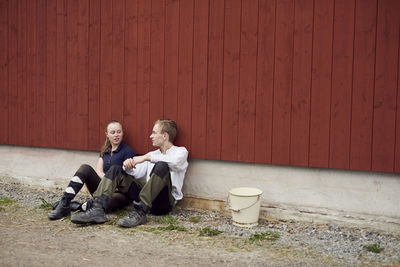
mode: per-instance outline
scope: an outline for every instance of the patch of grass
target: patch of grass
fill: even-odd
[[[125,217],[129,214],[128,210],[124,209],[120,209],[115,211],[114,211],[112,215],[110,216],[108,216],[108,221],[104,224],[111,225],[117,225],[118,220],[121,218]]]
[[[113,214],[119,218],[120,218],[128,216],[129,212],[128,210],[124,209],[119,209],[113,212]]]
[[[178,225],[174,224],[171,224],[165,227],[158,227],[159,230],[166,231],[176,231],[187,232],[187,229],[183,226]]]
[[[119,218],[115,216],[110,216],[112,217],[108,217],[106,222],[103,224],[108,225],[117,225],[117,223],[119,219]]]
[[[381,247],[380,243],[373,243],[375,244],[364,245],[363,248],[368,251],[371,252],[375,253],[379,253],[383,251],[384,249],[384,247]]]
[[[10,204],[16,202],[16,201],[6,197],[1,197],[0,200],[0,205]]]
[[[129,230],[131,231],[127,232],[131,235],[135,235],[138,231],[139,230],[135,227],[135,228]]]
[[[155,234],[160,234],[162,233],[158,231],[158,228],[150,227],[140,227],[139,229],[143,231]]]
[[[271,241],[275,241],[280,238],[280,235],[277,233],[270,231],[266,231],[268,232],[259,233],[255,233],[249,238],[251,242],[255,243],[256,242],[261,242],[265,240]]]
[[[200,216],[192,216],[194,217],[190,217],[189,220],[189,221],[193,223],[197,223],[200,222],[201,218]]]
[[[52,209],[52,204],[46,201],[45,199],[41,198],[40,199],[42,202],[43,203],[39,206],[38,207],[39,209],[43,209],[48,210]]]
[[[154,218],[154,222],[162,224],[176,224],[177,222],[177,218],[171,215],[167,215],[165,216],[155,216]]]
[[[222,231],[219,231],[219,230],[208,227],[207,227],[200,229],[200,236],[209,236],[209,237],[218,235],[222,233]]]
[[[105,224],[108,225],[117,225],[118,220],[121,218],[128,216],[128,215],[130,211],[126,209],[118,209],[114,211],[113,211],[111,215],[107,216],[108,220]]]

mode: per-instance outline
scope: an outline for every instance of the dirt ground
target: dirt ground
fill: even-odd
[[[59,191],[55,193],[42,188],[32,188],[0,181],[0,266],[167,266],[344,266],[365,265],[400,266],[400,261],[383,261],[374,255],[361,252],[355,261],[345,257],[328,255],[315,246],[306,245],[292,237],[290,231],[283,232],[279,243],[269,239],[255,241],[249,240],[249,231],[245,229],[223,232],[217,235],[212,235],[212,231],[202,231],[206,229],[213,230],[213,226],[225,224],[229,226],[229,218],[203,211],[177,210],[170,216],[149,216],[149,222],[145,225],[128,229],[121,228],[116,225],[117,219],[128,214],[130,208],[107,216],[110,221],[101,225],[79,226],[70,222],[69,218],[50,222],[46,217],[51,207],[41,200],[45,196],[58,197]],[[260,223],[265,227],[292,227],[287,223],[269,221]],[[17,201],[8,201],[7,193],[16,196]],[[290,242],[283,241],[284,238],[291,238]],[[303,226],[296,223],[298,229]]]
[[[275,248],[269,243],[258,245],[243,242],[243,240],[228,240],[221,236],[219,237],[200,236],[196,230],[189,230],[185,232],[173,230],[168,231],[156,230],[166,225],[165,224],[152,221],[147,225],[132,229],[122,229],[115,225],[115,219],[103,225],[95,225],[83,227],[72,224],[68,219],[56,221],[50,221],[46,219],[47,210],[23,207],[16,204],[2,205],[0,220],[0,238],[1,242],[0,261],[0,266],[80,266],[84,265],[97,266],[171,266],[183,265],[198,266],[228,266],[303,265],[317,265],[322,262],[318,259],[313,257],[301,259],[297,258],[301,251],[292,251],[286,248]]]

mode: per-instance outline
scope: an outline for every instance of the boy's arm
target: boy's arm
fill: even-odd
[[[184,170],[187,168],[188,162],[187,164],[188,151],[183,147],[178,147],[173,153],[165,155],[154,154],[152,153],[146,154],[151,156],[150,157],[150,162],[155,163],[159,161],[163,161],[167,163],[170,169],[174,171],[179,171]]]
[[[137,156],[130,158],[124,161],[123,166],[127,169],[131,169],[135,168],[136,165],[146,161],[150,161],[150,155],[146,154],[147,155]]]
[[[134,176],[135,178],[139,178],[144,176],[146,174],[147,168],[147,164],[140,164],[146,162],[147,157],[146,156],[148,155],[144,155],[142,156],[138,156],[125,160],[123,164],[123,168],[127,174]]]

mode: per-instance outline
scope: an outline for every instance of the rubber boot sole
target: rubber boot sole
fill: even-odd
[[[79,219],[71,217],[71,222],[75,223],[76,224],[99,224],[104,223],[108,220],[106,218],[102,217],[93,217],[88,220]]]
[[[57,214],[53,212],[49,213],[48,215],[48,219],[52,220],[56,220],[61,219],[65,217],[68,217],[69,216],[71,212],[69,211],[67,212]]]
[[[82,210],[80,209],[82,204],[76,201],[71,201],[70,204],[71,211],[75,211]],[[57,201],[52,205],[52,209],[55,210],[60,202],[61,201]]]

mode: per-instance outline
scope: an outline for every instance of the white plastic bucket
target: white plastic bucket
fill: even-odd
[[[241,227],[252,227],[258,225],[259,214],[262,195],[263,192],[260,189],[247,187],[241,187],[229,190],[229,197],[228,201],[229,205],[229,208],[232,212],[232,221],[233,225]]]

